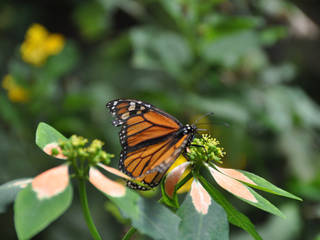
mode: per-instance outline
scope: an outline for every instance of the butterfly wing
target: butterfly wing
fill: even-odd
[[[117,126],[121,126],[121,130],[119,134],[121,144],[124,149],[131,148],[139,148],[145,145],[150,145],[162,140],[162,138],[175,132],[181,128],[182,124],[175,118],[149,104],[134,100],[112,100],[107,105],[111,113],[117,118],[113,121],[113,125]]]
[[[182,139],[172,138],[154,145],[151,145],[140,150],[135,151],[129,154],[123,161],[123,165],[125,166],[127,171],[129,171],[136,180],[151,187],[157,186],[160,182],[163,176],[167,171],[183,150],[187,144],[189,140],[190,136],[186,135],[181,138]],[[148,190],[139,185],[132,182],[128,182],[128,184],[131,188],[143,190]]]
[[[121,126],[121,130],[119,134],[120,138],[120,142],[123,148],[120,157],[119,166],[120,170],[139,181],[152,187],[158,185],[167,170],[176,159],[185,147],[193,134],[177,134],[183,125],[175,118],[149,104],[134,100],[115,100],[106,104],[110,111],[116,118],[112,123],[116,126]],[[138,185],[129,181],[128,186],[142,190],[147,190]]]

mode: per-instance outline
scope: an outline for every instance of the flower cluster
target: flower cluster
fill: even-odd
[[[104,164],[109,164],[111,159],[115,155],[106,152],[102,150],[103,142],[96,139],[89,144],[87,139],[80,136],[73,135],[68,139],[59,141],[59,143],[55,142],[48,143],[43,147],[43,151],[49,155],[53,156],[56,158],[67,160],[67,164],[64,164],[46,171],[36,177],[32,182],[33,190],[37,192],[39,198],[46,197],[51,197],[65,189],[69,182],[69,177],[68,169],[70,164],[72,166],[76,177],[82,179],[87,179],[97,188],[101,191],[113,197],[120,197],[124,195],[126,191],[125,186],[104,176],[96,167],[99,167],[113,174],[121,177],[125,179],[130,179],[126,175],[115,169]],[[56,179],[56,185],[48,184],[54,179]],[[65,179],[62,184],[61,179]],[[40,185],[43,187],[36,187]]]
[[[39,24],[33,24],[28,30],[25,37],[25,41],[22,44],[20,49],[22,58],[25,62],[29,63],[36,66],[40,66],[44,64],[49,56],[58,54],[63,49],[65,41],[63,36],[60,34],[52,34],[47,31],[46,28]]]
[[[227,154],[223,150],[223,148],[218,146],[220,143],[216,138],[212,138],[211,136],[207,134],[203,134],[201,138],[195,138],[191,146],[187,152],[188,158],[190,161],[194,162],[198,161],[207,162],[215,161],[214,162],[222,163],[221,159]]]
[[[169,173],[174,169],[180,165],[180,167],[184,166],[188,166],[190,163],[190,166],[185,169],[180,178],[182,179],[186,177],[190,173],[192,168],[191,165],[198,164],[202,162],[206,163],[210,163],[213,161],[220,163],[222,163],[222,159],[226,154],[223,150],[223,148],[218,146],[220,142],[214,138],[213,138],[207,134],[203,134],[201,138],[195,138],[192,143],[192,144],[187,150],[187,156],[188,160],[182,155],[180,155],[173,165],[169,168],[168,173]],[[178,194],[186,192],[190,190],[193,178],[191,178],[177,190]],[[166,186],[172,188],[169,191],[171,196],[173,194],[174,186],[168,186],[168,183]]]
[[[82,161],[87,161],[89,165],[95,166],[99,163],[109,164],[111,158],[115,156],[106,152],[102,150],[103,142],[97,139],[93,140],[91,144],[87,146],[88,140],[82,136],[72,135],[69,140],[60,142],[59,145],[62,151],[62,154],[71,160],[74,159],[78,159]],[[53,155],[58,155],[59,153],[58,149],[53,149]]]
[[[8,91],[8,98],[13,102],[19,102],[23,103],[28,101],[29,99],[29,91],[25,88],[19,85],[13,77],[12,75],[8,74],[6,75],[5,75],[2,81],[2,87]]]
[[[185,192],[189,190],[195,207],[197,211],[203,214],[207,214],[211,201],[211,197],[199,181],[200,171],[201,166],[207,168],[215,181],[219,185],[226,190],[239,197],[248,201],[255,203],[258,201],[255,197],[242,182],[244,182],[252,185],[256,185],[253,181],[240,172],[234,169],[223,168],[216,165],[218,163],[222,163],[221,159],[226,154],[220,146],[219,148],[219,141],[207,135],[202,135],[202,138],[195,138],[191,145],[187,150],[186,156],[188,160],[182,155],[178,158],[176,162],[169,170],[164,183],[165,194],[171,198],[175,198],[175,193]]]

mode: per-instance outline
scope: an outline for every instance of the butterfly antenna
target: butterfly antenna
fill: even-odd
[[[227,127],[229,128],[230,126],[230,124],[226,122],[214,122],[213,124]]]
[[[207,131],[208,132],[210,130],[206,129],[197,128],[197,131]]]
[[[197,124],[199,121],[200,120],[208,116],[213,115],[215,114],[212,112],[210,112],[201,116],[197,119],[195,120],[194,125],[198,125]]]
[[[202,125],[206,126],[204,125],[210,125],[210,123],[198,123],[197,126],[204,126]]]

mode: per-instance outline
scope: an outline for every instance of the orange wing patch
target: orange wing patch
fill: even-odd
[[[148,128],[138,134],[130,135],[127,138],[127,145],[131,147],[136,145],[142,142],[152,139],[164,136],[174,132],[176,131],[173,129],[169,129],[156,126],[154,126],[149,128]]]
[[[168,145],[170,141],[171,140],[168,140],[157,144],[142,148],[128,154],[126,159],[124,161],[124,166],[127,171],[131,173],[133,177],[137,177],[139,176],[149,169],[149,168],[146,167],[144,171],[143,170],[144,166],[149,165],[152,157],[153,158],[154,158],[156,154],[161,153],[165,150]]]
[[[145,119],[153,123],[154,124],[159,125],[165,127],[171,128],[175,130],[178,130],[180,127],[175,121],[170,118],[169,118],[154,111],[149,111],[143,115]]]
[[[128,127],[127,131],[127,135],[132,135],[144,130],[147,128],[152,126],[152,124],[148,122],[147,122],[143,121],[145,122],[140,122],[137,124],[132,125]]]
[[[155,167],[160,165],[161,164],[167,164],[170,162],[175,160],[178,156],[180,153],[182,149],[180,149],[179,154],[176,154],[175,151],[181,147],[181,146],[184,142],[188,136],[186,135],[185,134],[180,140],[164,153],[161,157],[157,158],[154,159],[156,160],[152,163],[151,168],[155,168]]]
[[[153,172],[149,174],[148,174],[143,177],[137,178],[137,180],[141,181],[142,183],[142,180],[145,184],[152,185],[156,185],[160,182],[162,178],[165,173],[164,171],[163,173],[157,172]]]
[[[130,118],[127,120],[127,125],[130,125],[128,126],[135,124],[140,123],[138,122],[142,122],[144,121],[143,117],[139,116],[135,116]]]
[[[120,109],[119,109],[117,113],[120,115],[126,112],[127,112],[127,108],[122,108]]]
[[[130,104],[127,102],[122,102],[124,103],[120,103],[115,107],[118,109],[124,108],[128,106]]]
[[[124,160],[124,164],[125,170],[131,174],[135,179],[151,186],[155,186],[158,185],[167,170],[179,155],[183,149],[183,144],[185,143],[188,136],[186,135],[174,143],[172,139],[169,139],[160,143],[144,147],[133,152],[128,154],[127,158]]]

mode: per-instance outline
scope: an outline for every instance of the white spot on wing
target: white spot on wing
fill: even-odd
[[[130,105],[128,108],[129,111],[131,111],[135,110],[135,105]]]
[[[125,120],[126,119],[130,116],[129,112],[126,112],[121,115],[121,119]]]

